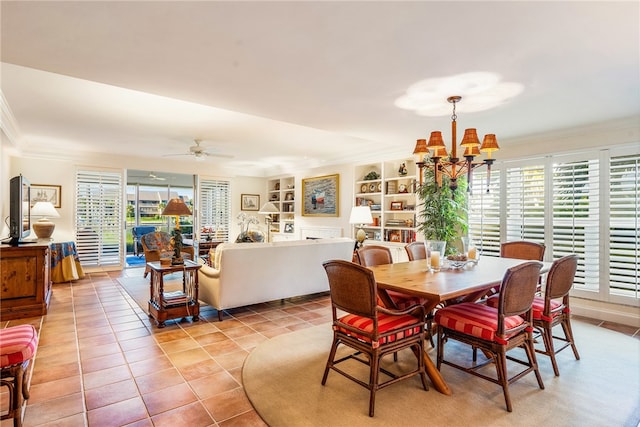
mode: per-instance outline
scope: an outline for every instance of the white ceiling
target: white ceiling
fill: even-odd
[[[115,2],[1,1],[1,89],[14,118],[15,136],[2,144],[14,144],[23,154],[47,156],[84,152],[119,153],[149,157],[188,152],[194,138],[202,139],[207,151],[235,156],[231,159],[208,157],[206,162],[261,176],[317,166],[383,156],[409,156],[417,138],[427,138],[429,131],[439,129],[449,139],[450,113],[438,118],[418,116],[393,104],[410,86],[422,80],[485,70],[499,74],[503,81],[523,84],[523,93],[488,111],[464,113],[464,98],[469,88],[450,87],[448,95],[463,95],[458,111],[459,128],[478,127],[478,134],[495,133],[502,146],[529,135],[640,115],[640,2],[616,2],[323,2],[179,2]],[[193,156],[179,156],[178,161],[196,161]],[[443,96],[445,111],[450,107]]]

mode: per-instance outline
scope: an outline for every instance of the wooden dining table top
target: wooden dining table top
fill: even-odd
[[[381,265],[368,267],[374,272],[374,276],[379,288],[392,290],[428,299],[433,305],[456,298],[481,292],[500,284],[507,269],[527,261],[523,260],[497,257],[481,256],[476,264],[468,264],[460,269],[443,269],[438,272],[428,271],[426,260],[420,260]],[[552,264],[548,262],[542,262],[543,266],[541,272],[547,272]]]

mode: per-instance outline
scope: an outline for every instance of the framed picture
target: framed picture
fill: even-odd
[[[403,210],[403,202],[401,201],[392,201],[391,204],[390,209],[393,210]]]
[[[286,223],[284,227],[284,232],[287,233],[293,233],[294,231],[294,224],[290,223]]]
[[[302,189],[303,201],[302,216],[316,216],[339,217],[339,174],[335,174],[311,178],[306,178],[302,179]]]
[[[35,204],[35,203],[40,201],[51,202],[55,208],[61,208],[61,186],[59,185],[31,184],[30,193],[30,204],[32,208]]]
[[[260,196],[256,194],[241,194],[241,210],[246,211],[258,211],[260,204]]]

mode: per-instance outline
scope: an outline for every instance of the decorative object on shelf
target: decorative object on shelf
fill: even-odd
[[[388,195],[393,194],[397,194],[397,182],[393,181],[388,181],[387,184],[386,194]]]
[[[377,192],[382,192],[382,182],[379,182],[377,185]]]
[[[241,210],[246,211],[258,211],[260,204],[260,196],[256,194],[241,194]],[[277,199],[277,195],[274,194],[271,196],[272,200]]]
[[[290,223],[286,223],[284,227],[284,232],[287,233],[293,233],[294,231],[294,224]]]
[[[354,250],[356,250],[362,246],[364,241],[367,238],[366,233],[363,228],[366,224],[370,224],[374,222],[371,212],[370,208],[367,206],[354,206],[351,211],[349,222],[351,224],[358,225],[358,230],[356,234],[356,242]]]
[[[249,226],[252,224],[259,224],[258,219],[252,215],[248,215],[244,212],[240,212],[236,217],[241,230],[240,234],[237,237],[235,243],[245,243],[262,242],[264,239],[264,235],[261,231],[257,230],[249,230]]]
[[[171,244],[173,248],[174,252],[172,259],[172,265],[179,265],[184,264],[184,260],[182,256],[183,240],[180,228],[180,216],[191,216],[192,212],[182,199],[178,198],[171,198],[161,214],[164,216],[175,216],[175,228],[172,233]]]
[[[400,184],[398,187],[398,192],[401,193],[408,193],[408,189],[406,185],[407,184]]]
[[[360,190],[361,193],[367,193],[368,189],[368,185],[366,184],[362,184]]]
[[[373,193],[376,192],[377,188],[377,185],[373,183],[369,185],[369,192]]]
[[[408,172],[407,173],[407,168],[405,162],[402,162],[400,166],[398,172],[399,176],[406,176]]]
[[[380,174],[374,171],[370,171],[367,175],[364,176],[364,180],[368,181],[369,180],[375,180],[380,179]]]
[[[40,201],[35,203],[30,212],[32,217],[42,217],[37,221],[32,223],[32,227],[38,239],[49,239],[54,231],[56,225],[47,218],[59,218],[60,216],[50,201]]]
[[[433,171],[434,179],[438,186],[442,187],[442,175],[449,177],[449,188],[454,192],[458,186],[458,178],[466,172],[468,184],[472,182],[472,170],[482,165],[487,165],[487,182],[489,182],[491,166],[495,160],[491,158],[492,152],[499,149],[495,134],[486,134],[481,146],[475,128],[466,129],[460,145],[465,148],[463,156],[464,160],[457,157],[456,116],[456,103],[461,101],[461,96],[450,96],[446,100],[453,105],[451,132],[451,150],[448,154],[440,131],[431,132],[428,143],[423,139],[418,139],[413,153],[416,157],[416,165],[419,169],[421,186],[423,182],[423,169],[429,169]],[[480,155],[481,151],[487,153],[487,158],[482,162],[474,162],[474,157]],[[430,149],[433,153],[429,159]],[[471,190],[470,184],[467,191]]]
[[[30,191],[30,206],[34,207],[37,202],[51,202],[54,208],[61,208],[61,185],[55,185],[31,184]]]
[[[390,207],[391,210],[403,210],[403,202],[401,201],[392,201]]]
[[[259,214],[266,214],[265,220],[267,227],[268,232],[267,233],[267,242],[271,241],[270,235],[271,231],[271,225],[273,222],[273,217],[272,215],[279,212],[279,210],[272,202],[266,202],[260,209]]]
[[[288,201],[293,201],[294,199],[294,194],[292,193],[287,193],[285,197],[285,200]]]
[[[316,216],[339,217],[339,174],[335,174],[311,178],[306,178],[302,179],[302,193],[303,199],[302,216]]]

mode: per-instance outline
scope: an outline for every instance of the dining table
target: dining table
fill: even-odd
[[[463,267],[455,268],[445,266],[438,272],[431,271],[425,259],[367,267],[373,271],[379,292],[385,304],[392,304],[391,300],[386,293],[387,289],[419,297],[424,300],[425,311],[430,314],[438,305],[454,302],[474,302],[485,295],[491,288],[499,286],[507,269],[527,261],[518,259],[484,256],[480,256],[476,262],[468,262]],[[431,380],[435,389],[446,395],[451,395],[451,390],[425,349],[424,357],[427,374]],[[551,262],[542,262],[541,274],[546,273],[551,266]]]

